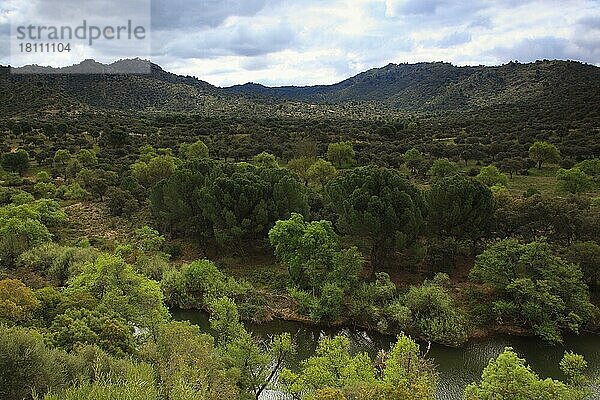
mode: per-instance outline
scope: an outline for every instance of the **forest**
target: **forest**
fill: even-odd
[[[30,115],[22,110],[5,110],[0,122],[0,398],[9,400],[108,399],[155,400],[218,399],[258,399],[275,390],[291,399],[434,399],[440,378],[435,359],[427,356],[429,345],[460,347],[470,340],[502,334],[536,337],[549,347],[560,346],[566,336],[600,332],[600,134],[597,109],[578,116],[576,103],[561,102],[445,111],[398,111],[376,103],[310,104],[290,100],[222,97],[220,106],[203,112],[120,109],[95,105]],[[560,361],[561,379],[542,377],[514,350],[506,347],[463,392],[465,400],[520,399],[587,399],[594,391],[585,357],[567,350]],[[344,335],[321,337],[314,354],[292,368],[288,361],[299,349],[293,332],[258,338],[245,324],[286,319],[320,327],[351,327],[394,336],[394,344],[375,355],[354,351]],[[173,317],[177,309],[209,313],[210,330]],[[243,103],[235,112],[228,108],[234,98]]]

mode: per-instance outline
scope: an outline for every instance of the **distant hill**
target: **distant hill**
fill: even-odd
[[[1,110],[5,112],[20,112],[31,111],[54,112],[59,109],[88,108],[104,108],[130,110],[152,109],[163,110],[194,110],[205,97],[217,92],[217,88],[208,83],[189,76],[185,77],[167,72],[157,65],[143,60],[121,60],[109,65],[102,64],[92,60],[86,60],[72,67],[59,68],[28,66],[17,69],[18,74],[12,73],[8,67],[0,67],[0,88]],[[138,73],[123,74],[128,71],[150,71],[150,74]]]
[[[600,68],[578,62],[560,61],[539,61],[531,64],[510,63],[502,66],[492,66],[458,67],[448,63],[391,64],[384,67],[369,70],[336,84],[304,87],[277,87],[271,88],[252,83],[224,88],[225,92],[249,96],[268,97],[299,101],[339,103],[353,101],[380,101],[404,110],[439,110],[476,108],[496,105],[535,102],[552,96],[561,102],[574,100],[578,103],[589,100],[596,103],[600,97]]]
[[[495,108],[516,109],[536,109],[535,113],[556,113],[569,116],[573,109],[580,115],[592,115],[597,119],[600,107],[600,68],[578,62],[545,60],[527,64],[511,63],[500,66],[476,66],[458,67],[448,63],[390,64],[384,67],[372,69],[333,85],[270,87],[252,83],[224,88],[218,88],[197,78],[172,74],[147,61],[136,59],[118,61],[108,66],[88,59],[75,66],[57,69],[37,66],[23,67],[20,72],[42,72],[46,74],[10,74],[9,68],[0,66],[0,111],[7,113],[44,112],[100,108],[130,110],[192,111],[218,109],[235,110],[243,102],[249,110],[248,104],[298,102],[305,103],[342,104],[358,102],[376,102],[398,111],[429,111],[474,110]],[[113,74],[149,66],[150,74]]]

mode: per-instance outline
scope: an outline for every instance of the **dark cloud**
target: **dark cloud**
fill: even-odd
[[[530,62],[542,59],[568,59],[574,56],[573,52],[570,48],[570,43],[567,39],[549,36],[548,37],[530,38],[524,39],[512,46],[503,46],[492,49],[489,53],[495,56],[500,60],[504,62],[512,60],[517,60],[521,62]]]
[[[274,26],[257,24],[243,23],[230,27],[201,32],[191,35],[179,36],[166,44],[168,54],[175,57],[186,58],[212,58],[222,56],[255,56],[267,54],[283,50],[291,46],[295,39],[295,32],[286,24],[282,22]]]
[[[253,16],[265,7],[276,3],[278,1],[270,0],[152,0],[151,6],[152,16],[152,25],[153,29],[162,30],[180,30],[212,28],[218,27],[230,16]]]
[[[456,31],[452,33],[433,43],[434,46],[442,48],[446,48],[470,42],[472,37],[470,33],[465,31],[461,32]]]

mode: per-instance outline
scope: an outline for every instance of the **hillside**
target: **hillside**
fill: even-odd
[[[135,63],[148,63],[140,60],[122,60],[109,65],[105,65],[91,60],[86,60],[75,66],[57,69],[48,67],[30,66],[21,68],[19,72],[30,72],[21,74],[11,74],[9,67],[0,67],[0,85],[1,111],[14,113],[39,111],[49,113],[95,108],[103,108],[129,110],[194,110],[208,97],[217,90],[214,86],[195,78],[176,75],[165,71],[156,64],[149,64],[150,74],[115,74],[115,72],[126,70],[140,70],[141,66],[131,66]],[[41,71],[44,74],[34,74]]]
[[[511,63],[501,66],[458,67],[447,63],[390,64],[384,67],[372,69],[333,85],[302,87],[277,87],[271,88],[251,83],[223,89],[229,93],[273,97],[283,99],[316,102],[381,101],[401,110],[440,110],[476,108],[504,104],[525,104],[529,102],[545,101],[552,97],[563,103],[574,101],[580,104],[590,101],[595,103],[600,96],[600,68],[576,62],[562,61],[540,61],[530,64]]]
[[[321,115],[340,115],[367,118],[365,110],[383,110],[386,114],[404,112],[473,111],[479,113],[515,112],[536,118],[544,118],[550,114],[567,120],[583,120],[600,121],[600,67],[569,61],[540,61],[529,64],[510,63],[502,66],[457,67],[446,63],[391,64],[364,72],[336,84],[304,87],[268,87],[252,83],[224,88],[218,88],[197,78],[172,74],[154,64],[150,64],[151,74],[113,74],[113,72],[147,61],[125,59],[107,66],[88,59],[79,65],[61,69],[33,66],[25,67],[29,72],[42,71],[48,74],[10,74],[9,68],[0,66],[0,111],[9,114],[30,114],[39,112],[47,114],[72,113],[97,109],[114,109],[126,111],[165,111],[238,114],[249,115],[276,113],[287,116],[316,114]]]

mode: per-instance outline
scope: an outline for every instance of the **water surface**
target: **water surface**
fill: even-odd
[[[446,400],[461,400],[465,386],[480,379],[482,371],[491,359],[496,357],[507,347],[512,347],[520,356],[525,358],[534,371],[541,377],[551,377],[557,379],[564,379],[559,367],[559,363],[565,351],[572,351],[583,355],[589,364],[587,372],[589,377],[595,380],[600,380],[600,335],[584,334],[577,336],[567,336],[562,346],[548,346],[535,337],[519,337],[504,335],[499,335],[489,338],[472,340],[459,349],[433,344],[428,354],[428,358],[433,358],[441,375],[436,398]],[[262,338],[286,332],[295,336],[298,349],[296,356],[288,362],[287,367],[291,369],[297,368],[300,361],[313,355],[320,337],[342,334],[350,339],[352,352],[368,352],[373,358],[380,349],[389,349],[396,337],[375,332],[345,328],[323,328],[290,321],[275,320],[264,324],[245,323],[247,330]],[[199,326],[203,331],[210,331],[207,313],[196,311],[173,310],[174,319],[187,320]],[[281,393],[270,392],[262,397],[266,400],[286,398]],[[600,400],[600,390],[596,390],[591,399]]]

